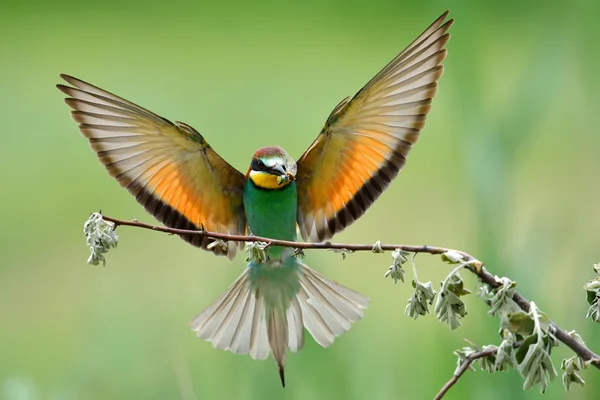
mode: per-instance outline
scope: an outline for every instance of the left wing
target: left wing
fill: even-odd
[[[133,103],[76,78],[66,75],[60,76],[74,87],[57,85],[58,89],[69,96],[65,101],[73,109],[72,116],[79,124],[80,131],[89,141],[91,148],[96,151],[99,159],[113,177],[136,198],[139,203],[168,227],[195,230],[202,228],[223,233],[244,234],[246,225],[242,199],[244,176],[219,156],[195,129],[181,122],[173,123]],[[182,238],[193,245],[233,258],[236,251],[236,243],[230,242],[226,252],[219,246],[207,248],[215,240],[195,235],[183,235]]]
[[[424,124],[443,69],[441,64],[446,57],[445,45],[451,36],[447,32],[454,20],[444,22],[449,12],[445,12],[424,32],[397,56],[349,101],[345,98],[332,112],[318,137],[297,162],[298,208],[298,223],[301,235],[305,240],[320,241],[328,239],[360,217],[375,200],[387,187],[402,167]]]

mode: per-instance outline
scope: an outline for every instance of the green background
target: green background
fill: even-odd
[[[279,143],[297,158],[312,141],[335,104],[358,89],[448,7],[455,19],[445,72],[426,128],[404,171],[366,215],[334,240],[355,243],[383,242],[440,245],[465,250],[484,260],[491,272],[517,280],[520,290],[566,329],[575,329],[600,352],[600,327],[583,318],[587,309],[582,285],[592,277],[592,263],[600,261],[599,104],[598,2],[449,1],[445,2],[350,1],[252,2],[115,1],[73,2],[3,2],[0,8],[0,174],[1,188],[0,295],[0,399],[52,399],[375,398],[430,399],[452,374],[456,363],[452,351],[469,339],[478,344],[498,343],[497,324],[477,297],[466,298],[469,314],[460,329],[452,331],[431,316],[414,321],[403,315],[411,287],[382,279],[391,259],[389,255],[356,254],[343,261],[336,253],[308,251],[307,262],[328,276],[370,296],[372,303],[362,320],[326,350],[309,339],[303,352],[287,357],[287,388],[282,391],[273,361],[259,362],[218,350],[195,337],[186,324],[228,286],[245,266],[241,256],[232,263],[193,248],[175,237],[129,228],[119,229],[121,241],[105,268],[88,266],[82,226],[89,213],[100,209],[109,216],[154,222],[139,205],[106,174],[71,120],[62,94],[55,89],[59,73],[69,73],[128,98],[172,120],[183,120],[198,129],[221,155],[244,172],[255,148]],[[537,389],[523,393],[517,372],[493,374],[469,372],[446,398],[542,399]],[[543,399],[596,399],[600,390],[598,370],[584,372],[588,385],[566,394],[558,379],[548,390]],[[450,269],[436,257],[418,256],[420,278],[438,283]],[[563,346],[553,353],[555,362],[572,354]],[[468,275],[467,284],[474,288],[476,281]]]

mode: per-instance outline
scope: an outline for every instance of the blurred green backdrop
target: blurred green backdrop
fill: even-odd
[[[464,249],[485,261],[492,272],[516,279],[522,292],[565,328],[575,329],[599,352],[600,327],[584,319],[586,304],[582,284],[592,276],[591,263],[600,261],[599,237],[600,217],[600,138],[596,129],[600,103],[598,1],[447,1],[442,5],[431,2],[353,1],[253,2],[115,1],[84,2],[72,1],[3,2],[0,11],[0,178],[3,182],[0,253],[0,397],[12,400],[47,399],[378,398],[430,399],[455,370],[453,350],[463,345],[463,337],[480,344],[498,342],[497,324],[475,296],[468,299],[469,314],[460,330],[450,332],[432,316],[414,321],[402,314],[411,288],[383,279],[390,255],[355,254],[342,262],[337,254],[308,251],[307,262],[328,276],[370,296],[373,302],[364,319],[326,350],[309,340],[303,352],[288,356],[288,389],[281,390],[273,361],[260,362],[217,350],[188,331],[187,323],[229,285],[245,265],[241,257],[232,263],[197,250],[173,236],[122,227],[120,248],[110,253],[107,268],[87,266],[82,225],[90,212],[100,209],[108,215],[154,222],[130,196],[110,179],[78,132],[55,86],[59,73],[70,73],[121,95],[168,118],[185,121],[200,130],[217,151],[243,172],[253,151],[260,146],[277,143],[298,157],[315,137],[332,108],[345,96],[353,94],[447,7],[455,19],[446,70],[426,128],[403,173],[365,216],[335,239],[350,242],[392,242],[439,245]],[[446,398],[541,399],[537,389],[522,393],[520,378],[515,371],[493,375],[482,372],[468,373]],[[543,399],[595,399],[600,390],[597,370],[583,373],[589,385],[566,394],[557,380]],[[435,257],[419,256],[420,277],[438,283],[450,270]],[[554,353],[556,362],[571,353],[562,346]]]

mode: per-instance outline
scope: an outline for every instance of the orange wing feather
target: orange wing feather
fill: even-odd
[[[359,91],[350,102],[346,99],[335,108],[318,137],[298,161],[297,183],[298,187],[298,225],[304,240],[321,241],[328,239],[360,217],[396,176],[403,165],[424,124],[443,69],[441,64],[446,57],[445,45],[450,37],[447,32],[454,20],[444,22],[449,12],[445,12],[426,30]]]
[[[244,234],[246,225],[242,201],[244,176],[219,156],[196,130],[181,122],[173,123],[135,104],[73,77],[62,75],[60,76],[73,86],[57,85],[59,89],[69,96],[65,101],[73,109],[72,116],[79,124],[80,131],[89,140],[90,145],[110,174],[138,200],[146,209],[167,226],[184,229],[204,229],[225,233]],[[192,235],[183,235],[182,239],[205,250],[212,240]],[[234,257],[238,243],[229,243],[227,253],[218,245],[211,250],[216,254]]]

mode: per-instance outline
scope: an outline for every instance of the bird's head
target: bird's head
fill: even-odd
[[[246,176],[257,186],[264,189],[280,189],[285,187],[296,179],[296,173],[297,169],[295,161],[289,156],[285,150],[278,146],[270,146],[261,148],[253,155],[248,172]]]

